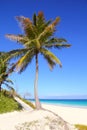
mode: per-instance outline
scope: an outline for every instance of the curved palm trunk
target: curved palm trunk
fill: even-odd
[[[38,97],[38,54],[36,54],[36,72],[35,77],[34,90],[35,101],[36,109],[39,109],[37,110],[41,109],[41,105]]]

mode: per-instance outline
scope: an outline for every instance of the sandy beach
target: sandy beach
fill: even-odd
[[[66,121],[72,124],[83,124],[87,125],[87,108],[72,107],[70,106],[71,107],[67,106],[52,105],[47,105],[45,104],[42,106],[56,113],[60,116]]]
[[[31,111],[27,110],[28,111],[23,110],[25,111],[15,112],[17,111],[13,112],[4,114],[0,114],[0,130],[16,130],[15,127],[16,126],[19,124],[26,122],[28,122],[38,119],[42,119],[40,118],[44,117],[44,111],[40,110],[38,111],[34,110],[36,111],[30,110]],[[66,121],[70,123],[71,124],[82,124],[87,125],[87,109],[85,108],[78,108],[70,107],[62,106],[58,106],[43,104],[42,106],[47,109],[52,111],[57,114],[61,117]]]

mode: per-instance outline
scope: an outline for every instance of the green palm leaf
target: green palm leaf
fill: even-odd
[[[0,90],[1,92],[1,88],[2,84],[5,84],[8,88],[9,84],[8,83],[14,84],[13,83],[10,79],[8,79],[9,74],[13,72],[14,71],[9,69],[10,65],[7,60],[5,62],[5,60],[7,57],[7,53],[0,53]]]
[[[31,64],[32,59],[34,56],[34,51],[30,50],[32,51],[26,51],[28,52],[24,55],[17,61],[16,70],[19,70],[20,73],[24,71],[28,65],[30,62]]]
[[[47,55],[43,55],[46,60],[48,63],[50,70],[54,69],[52,68],[57,64],[51,59],[52,58]]]
[[[7,78],[6,81],[7,82],[13,84],[13,81]]]
[[[25,54],[28,49],[23,48],[25,49],[20,49],[9,51],[7,54],[7,56],[4,61],[5,62],[12,59],[13,58],[19,58]]]
[[[18,20],[22,27],[25,33],[25,35],[29,37],[29,39],[31,39],[35,38],[35,34],[32,21],[30,19],[23,16],[17,16],[16,19]]]
[[[50,44],[59,43],[64,43],[62,42],[66,43],[67,41],[67,40],[63,38],[58,38],[54,37],[50,39],[46,39],[48,40],[44,43]]]
[[[11,40],[16,41],[18,42],[16,43],[19,43],[23,45],[30,40],[25,36],[21,35],[19,35],[7,34],[8,35],[4,35]]]
[[[48,48],[50,48],[54,47],[59,49],[64,48],[68,48],[72,45],[68,44],[65,44],[58,43],[54,44],[45,44],[44,46]]]
[[[61,68],[62,66],[62,65],[60,61],[53,53],[48,50],[44,48],[39,51],[44,55],[49,57],[56,63],[60,65]]]
[[[4,83],[7,87],[9,89],[14,91],[15,89],[13,87],[6,83]]]

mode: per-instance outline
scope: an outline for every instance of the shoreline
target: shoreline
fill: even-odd
[[[54,106],[56,106],[67,107],[76,108],[87,109],[87,106],[74,105],[62,104],[55,104],[49,103],[41,102],[41,104]],[[31,101],[32,102],[35,106],[35,101]]]
[[[74,105],[62,104],[56,104],[46,103],[42,103],[42,104],[55,106],[68,107],[74,108],[78,108],[87,109],[87,106]]]
[[[70,107],[79,108],[83,108],[87,109],[87,103],[86,105],[82,104],[76,105],[78,104],[69,104],[65,103],[67,104],[61,103],[56,103],[52,102],[54,103],[41,101],[40,100],[41,104],[53,105],[56,106],[61,106]],[[67,101],[66,100],[70,101],[71,100],[76,100],[74,101],[78,100],[76,101],[80,100],[81,101],[86,100],[87,102],[87,99],[63,99],[63,100]],[[29,100],[34,104],[35,104],[35,101]],[[62,99],[58,99],[59,100],[61,101]],[[28,99],[27,98],[27,100],[28,100]],[[48,99],[47,98],[47,100],[48,100]],[[53,100],[53,99],[52,98],[52,100]],[[57,99],[56,99],[56,100],[57,100]]]

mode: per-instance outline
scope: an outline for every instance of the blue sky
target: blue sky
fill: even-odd
[[[0,51],[8,51],[22,47],[18,44],[5,38],[5,34],[19,34],[23,33],[18,24],[14,16],[18,16],[22,15],[26,17],[28,17],[32,19],[32,14],[33,16],[34,12],[38,13],[38,11],[43,11],[46,19],[55,19],[58,15],[61,19],[61,23],[57,26],[57,30],[55,34],[56,36],[61,37],[67,39],[68,43],[72,44],[72,47],[67,49],[57,50],[54,51],[55,55],[57,55],[60,59],[63,65],[62,69],[57,65],[52,72],[50,71],[46,62],[40,55],[39,60],[39,81],[38,85],[39,97],[44,97],[63,96],[61,95],[68,96],[76,96],[87,95],[87,0],[14,0],[16,1],[8,0],[9,1],[4,0],[0,0]],[[34,83],[35,73],[35,60],[33,60],[33,61],[27,69],[21,75],[16,73],[15,73],[9,77],[14,81],[14,88],[21,94],[26,93],[24,92],[29,92],[33,98]]]

